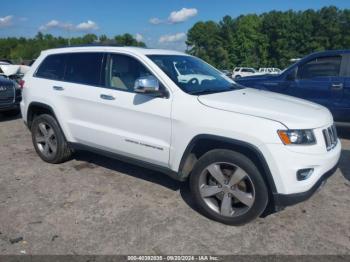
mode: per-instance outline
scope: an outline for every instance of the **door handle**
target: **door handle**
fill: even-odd
[[[111,96],[112,95],[101,94],[100,97],[101,99],[108,100],[115,100],[115,97]]]
[[[62,91],[65,89],[63,87],[59,86],[53,86],[53,89],[57,91]]]
[[[343,88],[343,84],[341,83],[337,84],[332,84],[332,89],[342,89]]]

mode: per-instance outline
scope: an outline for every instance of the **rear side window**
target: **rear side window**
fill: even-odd
[[[103,57],[103,53],[69,53],[67,59],[66,64],[66,68],[64,80],[70,82],[84,84],[97,86],[102,85],[101,80],[101,74]]]
[[[310,79],[318,77],[328,77],[339,76],[341,63],[341,56],[330,56],[328,57],[320,57],[312,60],[301,66],[298,70],[298,78],[301,79]]]
[[[65,68],[65,63],[66,55],[60,54],[56,54],[58,55],[50,55],[46,57],[39,67],[35,75],[37,77],[38,77],[55,80],[63,80]]]

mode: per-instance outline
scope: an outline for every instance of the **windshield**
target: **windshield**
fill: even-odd
[[[292,64],[284,69],[279,71],[278,74],[282,74],[288,70],[293,67],[297,64],[298,64],[299,61],[293,63]]]
[[[199,59],[191,56],[179,55],[149,55],[148,57],[174,81],[181,89],[187,93],[196,95],[230,91],[241,87],[222,73]]]

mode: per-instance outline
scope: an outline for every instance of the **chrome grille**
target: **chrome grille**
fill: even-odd
[[[3,105],[13,103],[15,99],[15,89],[13,85],[1,85],[0,83],[0,106]]]
[[[334,148],[337,144],[338,140],[337,133],[335,125],[333,125],[329,127],[328,128],[323,130],[323,134],[325,141],[327,151],[329,151]]]

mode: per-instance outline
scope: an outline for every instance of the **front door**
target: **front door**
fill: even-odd
[[[101,131],[97,133],[94,139],[97,147],[156,164],[167,167],[169,163],[169,156],[171,136],[171,96],[163,97],[158,97],[134,92],[134,85],[136,80],[140,77],[152,74],[141,62],[132,56],[120,54],[109,54],[105,71],[105,87],[99,89],[99,115],[98,124]],[[161,88],[166,88],[161,85]]]
[[[291,95],[312,101],[322,105],[328,108],[334,113],[334,107],[336,102],[341,100],[343,94],[342,89],[343,83],[343,79],[340,75],[340,71],[342,58],[339,54],[339,56],[324,56],[312,59],[301,65],[298,68],[296,80],[291,83],[288,92]]]

